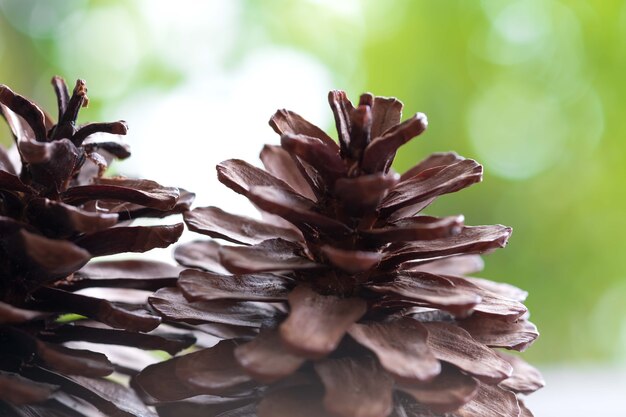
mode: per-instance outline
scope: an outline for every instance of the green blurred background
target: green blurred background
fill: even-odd
[[[55,102],[48,82],[52,74],[88,79],[91,103],[81,120],[126,118],[131,124],[130,143],[141,163],[119,167],[139,175],[162,177],[197,190],[201,202],[216,202],[208,178],[214,175],[210,165],[229,156],[254,158],[263,142],[276,140],[265,123],[275,108],[289,107],[334,131],[325,102],[328,88],[346,89],[355,101],[362,91],[399,98],[405,102],[405,116],[419,110],[427,114],[430,124],[427,133],[403,148],[395,166],[401,172],[432,151],[454,150],[485,165],[484,183],[437,202],[429,211],[438,214],[464,213],[468,224],[504,223],[515,228],[508,248],[489,256],[484,277],[512,283],[531,292],[527,304],[543,336],[525,355],[538,363],[622,362],[626,357],[626,264],[625,175],[626,17],[625,1],[375,0],[154,1],[88,0],[0,0],[0,81],[52,109]],[[0,141],[9,144],[8,129],[1,128]]]

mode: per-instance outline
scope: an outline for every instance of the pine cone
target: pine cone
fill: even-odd
[[[511,286],[464,275],[481,270],[482,262],[479,256],[505,246],[512,229],[502,226],[465,226],[463,216],[435,217],[419,214],[436,198],[481,181],[483,168],[476,162],[451,153],[432,154],[401,176],[389,169],[398,148],[426,129],[426,117],[419,113],[400,124],[402,103],[396,99],[362,95],[356,109],[341,90],[328,95],[339,135],[339,145],[318,128],[291,111],[279,110],[269,124],[281,137],[281,146],[266,146],[260,154],[266,171],[239,160],[229,160],[217,165],[219,181],[250,200],[265,215],[262,221],[230,214],[215,207],[198,208],[184,215],[189,229],[237,244],[232,246],[200,241],[178,246],[175,258],[190,268],[181,273],[177,287],[158,290],[149,302],[167,321],[195,324],[226,339],[212,347],[145,368],[134,381],[158,404],[161,415],[199,415],[280,417],[285,416],[334,416],[349,417],[422,416],[494,417],[531,416],[517,395],[533,392],[544,384],[538,372],[518,358],[493,349],[523,350],[539,336],[522,303],[527,293]],[[200,395],[190,402],[180,400]]]
[[[116,289],[122,293],[135,289],[152,292],[175,281],[180,269],[163,263],[138,260],[110,261],[86,264],[91,258],[125,252],[142,252],[158,247],[166,247],[177,241],[183,229],[183,224],[133,227],[127,224],[135,218],[162,217],[188,209],[194,195],[146,180],[101,177],[112,158],[125,158],[130,155],[127,146],[115,138],[97,142],[98,133],[125,135],[128,128],[124,122],[86,124],[78,127],[76,121],[79,109],[87,104],[85,83],[79,79],[71,97],[63,80],[56,76],[52,81],[58,98],[59,120],[55,125],[49,116],[32,102],[0,84],[0,112],[10,125],[21,166],[16,168],[4,148],[0,147],[0,416],[74,416],[93,415],[96,409],[109,416],[154,416],[133,391],[104,377],[116,371],[133,375],[137,371],[113,364],[103,353],[67,347],[65,342],[86,342],[164,350],[174,354],[194,342],[194,338],[164,333],[145,334],[156,328],[162,320],[144,308],[146,297],[130,297],[129,303],[119,303],[76,292],[90,287]],[[67,313],[83,316],[83,320],[68,320]]]

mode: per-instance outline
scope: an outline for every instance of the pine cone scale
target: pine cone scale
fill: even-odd
[[[58,116],[58,121],[62,118],[66,111],[67,110],[70,99],[69,91],[64,79],[57,76],[53,76],[51,82],[51,83],[55,91],[55,94],[57,98]]]
[[[3,105],[2,112],[10,127],[15,137],[19,139],[24,138],[46,142],[45,137],[47,137],[44,112],[31,102],[23,97],[14,93],[10,88],[4,85],[0,85],[0,103]],[[14,114],[7,116],[9,113],[4,110],[4,107],[11,109]],[[22,123],[18,116],[22,118],[27,124],[27,126]]]
[[[180,379],[186,381],[187,385],[205,394],[212,395],[227,395],[241,391],[242,387],[250,388],[256,385],[250,376],[243,371],[238,365],[234,355],[234,350],[238,344],[232,341],[221,341],[217,345],[178,358],[177,364],[174,371]]]
[[[495,386],[485,385],[481,385],[474,399],[456,412],[459,417],[477,417],[490,416],[499,417],[520,416],[521,411],[518,399],[511,391],[505,390]]]
[[[350,232],[350,228],[342,222],[323,215],[315,211],[315,205],[309,200],[295,193],[288,190],[276,187],[262,186],[252,188],[247,196],[257,207],[267,212],[281,217],[299,227],[303,233],[307,233],[310,227],[319,228],[321,232],[329,234],[346,234]]]
[[[503,348],[519,351],[524,351],[539,335],[535,325],[527,321],[507,321],[503,323],[502,320],[479,316],[475,317],[469,317],[459,322],[459,325],[470,333],[474,339],[490,347]]]
[[[62,327],[48,330],[41,335],[40,339],[48,342],[61,343],[72,341],[82,341],[96,343],[135,347],[147,350],[162,350],[173,355],[190,346],[195,342],[195,338],[183,334],[167,333],[161,332],[148,334],[122,330],[97,327],[96,323],[89,323],[86,325],[75,325]]]
[[[281,136],[281,147],[291,154],[296,156],[306,163],[320,167],[318,172],[328,184],[333,184],[336,179],[346,174],[346,168],[338,153],[334,149],[330,149],[322,140],[304,135],[295,135],[287,133]]]
[[[417,204],[441,195],[458,191],[482,180],[482,167],[476,161],[465,159],[448,166],[430,168],[421,172],[415,176],[399,183],[382,202],[379,208],[384,212],[390,214],[400,209]]]
[[[393,389],[393,380],[381,368],[377,362],[368,358],[343,358],[339,359],[324,360],[314,363],[315,371],[319,376],[325,389],[325,393],[323,401],[325,408],[334,415],[345,417],[376,417],[388,415],[393,407],[392,393]]]
[[[217,302],[210,302],[200,301],[188,302],[179,289],[163,288],[158,291],[149,298],[149,302],[152,308],[165,318],[174,322],[180,322],[192,324],[214,323],[247,328],[259,328],[265,325],[275,324],[277,314],[275,309],[270,307],[264,308],[253,302],[235,302],[228,300],[221,300]]]
[[[545,382],[542,376],[538,370],[521,359],[519,357],[508,354],[502,352],[498,352],[498,355],[511,364],[514,370],[513,375],[509,378],[498,385],[501,387],[517,393],[528,394],[536,391],[545,386]]]
[[[0,325],[5,324],[14,324],[25,323],[36,319],[41,317],[44,313],[26,309],[18,308],[10,304],[4,302],[0,302]]]
[[[13,255],[16,264],[21,264],[24,268],[28,268],[34,271],[25,276],[29,281],[32,280],[38,283],[44,283],[56,278],[67,275],[83,266],[89,260],[91,256],[88,252],[71,242],[47,238],[25,230],[21,230],[15,234],[15,239],[11,239],[13,244],[7,252]],[[5,239],[9,240],[7,235]]]
[[[304,249],[300,246],[301,245],[278,238],[265,240],[260,244],[252,246],[225,246],[220,248],[219,253],[219,257],[220,261],[227,270],[236,274],[241,274],[276,271],[281,271],[291,269],[303,270],[324,268],[324,266],[298,254]]]
[[[335,194],[340,202],[343,210],[350,216],[360,216],[375,209],[388,193],[399,181],[399,176],[395,174],[389,174],[375,173],[377,174],[366,175],[350,178],[340,178],[335,183],[334,190]]]
[[[265,240],[278,237],[290,241],[298,241],[302,238],[296,230],[276,226],[250,218],[231,214],[223,211],[216,207],[205,207],[184,214],[184,219],[190,230],[202,233],[215,238],[220,238],[231,241],[234,243],[250,245],[258,244]]]
[[[275,132],[282,136],[286,134],[301,135],[316,138],[328,145],[339,150],[334,140],[328,136],[325,132],[316,126],[309,122],[299,115],[289,110],[282,109],[277,111],[270,119],[269,124]]]
[[[399,148],[413,138],[425,131],[428,123],[425,115],[421,113],[417,113],[414,117],[392,127],[380,136],[372,140],[365,148],[363,152],[363,158],[361,163],[361,167],[365,173],[387,172],[398,148]]]
[[[263,301],[286,301],[294,282],[284,277],[268,274],[230,275],[223,275],[193,270],[185,270],[179,275],[178,286],[187,300],[191,301],[232,300]]]
[[[17,173],[13,165],[7,152],[0,146],[0,173],[12,175],[17,177]]]
[[[156,209],[166,211],[173,209],[180,195],[178,189],[174,188],[164,188],[153,182],[139,181],[134,181],[128,186],[124,186],[124,181],[113,179],[101,179],[93,185],[86,185],[74,187],[60,195],[63,201],[70,204],[81,204],[97,199],[122,201]]]
[[[59,313],[67,313],[68,311],[94,319],[111,327],[134,331],[148,332],[155,329],[159,325],[161,321],[160,317],[150,314],[144,310],[132,311],[128,309],[107,300],[74,293],[50,287],[40,287],[33,294],[32,306],[40,310]]]
[[[461,232],[464,225],[464,216],[451,216],[440,218],[425,216],[417,216],[409,219],[402,219],[391,223],[386,227],[369,229],[359,232],[364,238],[373,245],[381,245],[387,243],[409,241],[431,240],[441,238],[446,238],[457,235]]]
[[[31,192],[30,188],[21,181],[18,176],[6,171],[0,171],[0,187],[5,190],[9,191],[22,192]]]
[[[320,386],[303,385],[305,386],[295,386],[275,391],[271,391],[263,397],[256,408],[254,406],[246,410],[250,413],[255,413],[260,417],[294,416],[303,417],[337,417],[325,409],[322,403],[323,399],[323,388]]]
[[[356,342],[375,353],[382,367],[398,382],[411,383],[429,381],[441,373],[441,365],[429,349],[427,343],[428,332],[424,326],[414,320],[408,319],[402,319],[386,323],[372,323],[364,324],[354,323],[347,332]],[[402,339],[402,343],[397,341]]]
[[[29,202],[25,208],[25,215],[28,219],[30,223],[34,225],[45,234],[54,237],[69,238],[77,232],[82,233],[93,233],[113,227],[118,221],[119,216],[115,213],[97,213],[89,211],[61,202],[48,200],[41,198],[35,198]]]
[[[260,331],[259,335],[249,342],[239,346],[234,350],[235,357],[240,366],[244,368],[252,377],[259,381],[266,383],[271,383],[286,377],[294,373],[306,360],[306,359],[289,351],[283,342],[280,334],[277,330],[264,328]]]
[[[335,123],[339,139],[340,148],[342,155],[349,155],[350,133],[351,127],[350,118],[350,114],[354,109],[353,105],[348,99],[346,94],[342,91],[333,90],[328,93],[328,100],[335,119]]]
[[[263,170],[253,166],[244,161],[235,159],[231,159],[223,162],[217,165],[218,178],[222,183],[236,192],[247,196],[250,189],[254,186],[272,186],[288,190],[293,191],[285,182],[267,173]]]
[[[178,263],[187,267],[200,269],[201,270],[223,274],[228,273],[228,272],[220,262],[219,251],[220,247],[216,242],[194,241],[185,245],[181,245],[175,248],[174,253],[174,258]]]
[[[313,191],[312,187],[307,179],[302,175],[301,171],[304,167],[286,151],[279,146],[265,145],[260,155],[260,157],[266,170],[275,177],[283,181],[300,194],[306,198],[313,201],[317,201],[317,197]]]
[[[463,373],[451,365],[443,364],[441,372],[432,380],[425,384],[415,383],[411,384],[403,383],[398,386],[399,390],[408,394],[421,404],[425,404],[432,410],[438,413],[452,412],[472,400],[478,392],[479,384],[476,379]]]
[[[33,403],[41,402],[51,397],[58,387],[50,384],[38,383],[23,377],[18,374],[10,372],[0,371],[0,401],[5,401],[18,406]]]
[[[394,98],[382,97],[374,97],[371,109],[372,117],[372,121],[370,137],[375,138],[382,136],[382,134],[394,126],[400,123],[401,120],[403,104],[398,100]]]
[[[423,324],[428,332],[428,345],[434,356],[441,361],[450,363],[484,381],[491,383],[498,383],[512,375],[513,370],[510,364],[499,357],[495,352],[474,340],[468,332],[452,324],[444,323],[427,322]]]
[[[119,135],[126,135],[128,131],[128,127],[125,121],[119,121],[115,122],[108,122],[104,123],[100,122],[96,123],[89,123],[81,126],[71,138],[71,142],[76,146],[81,146],[87,137],[97,132]]]
[[[289,303],[291,310],[287,320],[282,323],[279,329],[281,337],[286,346],[293,352],[308,358],[317,358],[322,357],[333,351],[351,326],[366,313],[366,303],[360,298],[341,298],[333,296],[326,296],[319,294],[305,286],[298,286],[289,294]]]
[[[72,375],[91,377],[104,377],[114,373],[114,367],[104,354],[86,350],[81,350],[68,348],[61,345],[50,344],[40,341],[36,341],[37,349],[36,353],[46,366],[50,367],[52,370]]]

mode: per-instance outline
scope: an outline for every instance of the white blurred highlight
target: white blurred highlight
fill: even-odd
[[[60,60],[63,72],[70,79],[77,77],[88,77],[90,90],[98,92],[98,100],[104,100],[114,98],[126,93],[138,69],[142,58],[141,35],[140,28],[129,10],[119,6],[97,8],[87,13],[78,11],[71,15],[59,25],[57,34]]]
[[[178,88],[166,93],[159,91],[149,93],[141,92],[116,109],[115,119],[118,111],[126,117],[130,127],[128,141],[134,154],[142,156],[117,165],[122,173],[153,179],[167,185],[179,186],[197,193],[196,205],[214,204],[231,211],[250,214],[252,208],[233,192],[217,182],[215,165],[226,159],[239,158],[259,166],[258,155],[264,143],[279,144],[279,138],[268,125],[269,118],[279,108],[290,108],[324,128],[331,119],[326,102],[326,93],[331,87],[331,79],[327,69],[309,56],[287,49],[267,48],[249,56],[238,69],[228,72],[214,73],[204,78],[193,78]]]

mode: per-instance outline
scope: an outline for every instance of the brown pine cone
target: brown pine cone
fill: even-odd
[[[79,79],[71,97],[63,80],[57,76],[51,80],[58,97],[59,119],[56,124],[38,106],[0,84],[0,112],[10,127],[20,161],[15,167],[8,153],[0,146],[0,416],[92,416],[99,412],[111,416],[154,416],[153,412],[142,403],[132,389],[103,378],[116,371],[133,375],[137,371],[113,363],[103,353],[65,346],[66,342],[85,342],[164,350],[174,354],[195,342],[192,337],[153,331],[162,320],[144,307],[146,296],[130,297],[128,304],[82,294],[77,291],[92,288],[106,288],[130,295],[131,290],[153,291],[174,283],[180,269],[164,263],[136,260],[88,263],[92,258],[126,252],[144,252],[157,247],[166,247],[177,241],[183,230],[183,225],[129,226],[130,221],[137,218],[162,217],[189,209],[194,194],[146,180],[101,177],[112,158],[127,158],[130,154],[127,146],[116,137],[99,140],[99,133],[125,135],[128,129],[125,122],[76,124],[79,109],[88,103],[84,81]]]
[[[389,168],[399,147],[426,130],[427,120],[421,112],[401,123],[401,101],[364,94],[355,108],[341,90],[328,94],[339,137],[339,143],[292,111],[278,110],[269,123],[281,137],[281,146],[266,146],[261,153],[265,171],[240,160],[228,160],[217,166],[219,181],[248,199],[264,214],[264,221],[229,214],[215,207],[198,208],[184,215],[189,229],[234,243],[228,246],[202,240],[177,247],[176,259],[190,268],[181,273],[177,289],[163,288],[150,298],[151,306],[169,321],[199,325],[211,333],[228,338],[217,345],[146,368],[134,381],[152,398],[162,416],[189,415],[284,417],[303,416],[378,417],[395,416],[519,417],[531,415],[518,397],[544,385],[539,373],[516,356],[506,355],[495,348],[523,350],[539,336],[522,303],[527,293],[511,286],[465,275],[481,270],[480,255],[505,246],[512,229],[502,226],[465,226],[463,216],[436,217],[420,214],[437,196],[457,191],[482,180],[482,166],[452,153],[433,154],[400,176]]]

